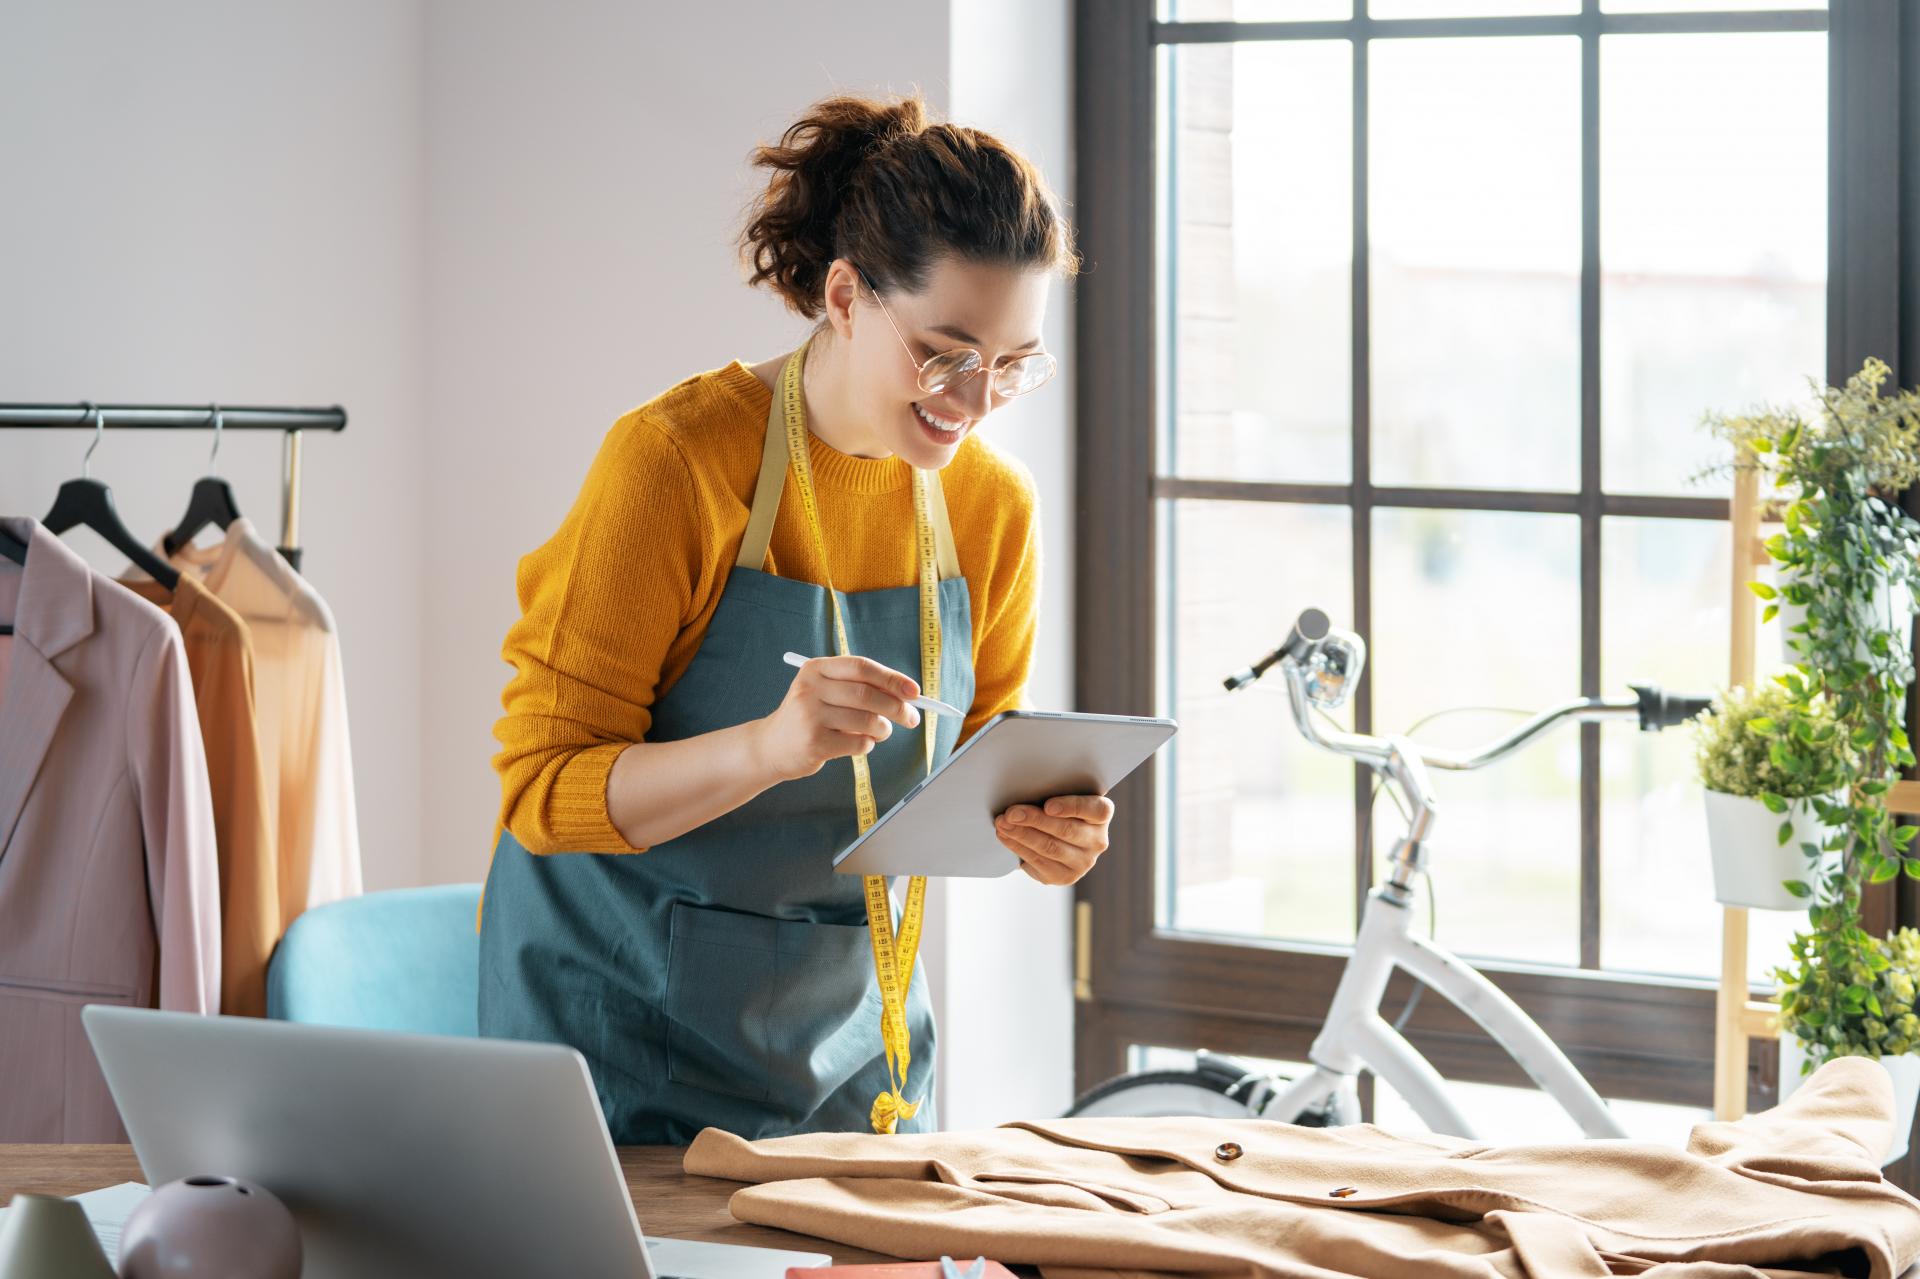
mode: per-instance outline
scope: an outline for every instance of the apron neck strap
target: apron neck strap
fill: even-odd
[[[736,560],[736,566],[759,571],[763,567],[782,496],[788,465],[781,418],[780,395],[776,392],[772,395],[765,433],[762,457],[753,497],[750,516]]]
[[[772,395],[763,441],[763,451],[749,519],[735,563],[737,567],[759,570],[763,568],[789,470],[780,394]],[[959,578],[961,574],[939,471],[926,471],[926,478],[938,573],[942,579]],[[793,355],[804,360],[805,342]]]

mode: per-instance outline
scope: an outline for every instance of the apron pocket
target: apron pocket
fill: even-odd
[[[675,903],[671,913],[666,995],[668,1077],[676,1083],[768,1105],[791,1116],[804,1117],[882,1051],[878,1027],[880,1006],[866,927],[790,921]]]

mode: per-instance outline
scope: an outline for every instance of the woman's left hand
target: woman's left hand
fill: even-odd
[[[995,819],[995,833],[1001,843],[1020,858],[1026,874],[1049,886],[1073,884],[1085,875],[1108,846],[1108,828],[1115,809],[1111,801],[1101,795],[1058,796],[1046,801],[1043,807],[1015,804]]]

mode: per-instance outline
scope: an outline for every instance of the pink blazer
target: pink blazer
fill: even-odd
[[[205,759],[180,632],[166,614],[90,567],[34,520],[6,519],[0,525],[30,547],[24,569],[0,558],[0,619],[15,625],[0,716],[0,1142],[123,1142],[127,1139],[80,1022],[80,1007],[93,1002],[217,1012],[220,970],[217,856]]]

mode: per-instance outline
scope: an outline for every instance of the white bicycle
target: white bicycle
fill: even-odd
[[[1324,727],[1315,716],[1345,704],[1365,667],[1365,645],[1356,634],[1330,629],[1324,612],[1303,611],[1285,642],[1261,661],[1224,681],[1230,691],[1249,686],[1277,664],[1286,679],[1294,725],[1314,745],[1366,764],[1401,798],[1408,832],[1394,843],[1387,880],[1369,893],[1354,945],[1323,1026],[1308,1051],[1309,1071],[1294,1079],[1250,1069],[1232,1058],[1201,1052],[1191,1070],[1140,1071],[1114,1078],[1080,1096],[1069,1115],[1253,1117],[1321,1126],[1359,1122],[1358,1077],[1367,1070],[1391,1085],[1434,1132],[1467,1138],[1478,1136],[1436,1069],[1379,1011],[1391,975],[1399,967],[1469,1016],[1592,1138],[1623,1137],[1626,1132],[1593,1088],[1533,1019],[1477,969],[1438,943],[1412,931],[1415,877],[1428,872],[1428,848],[1439,806],[1427,770],[1469,771],[1489,766],[1537,740],[1557,723],[1635,719],[1644,732],[1675,726],[1708,708],[1712,698],[1672,696],[1651,685],[1634,685],[1633,699],[1580,698],[1540,712],[1500,738],[1466,753],[1419,745],[1408,736],[1374,737]]]

